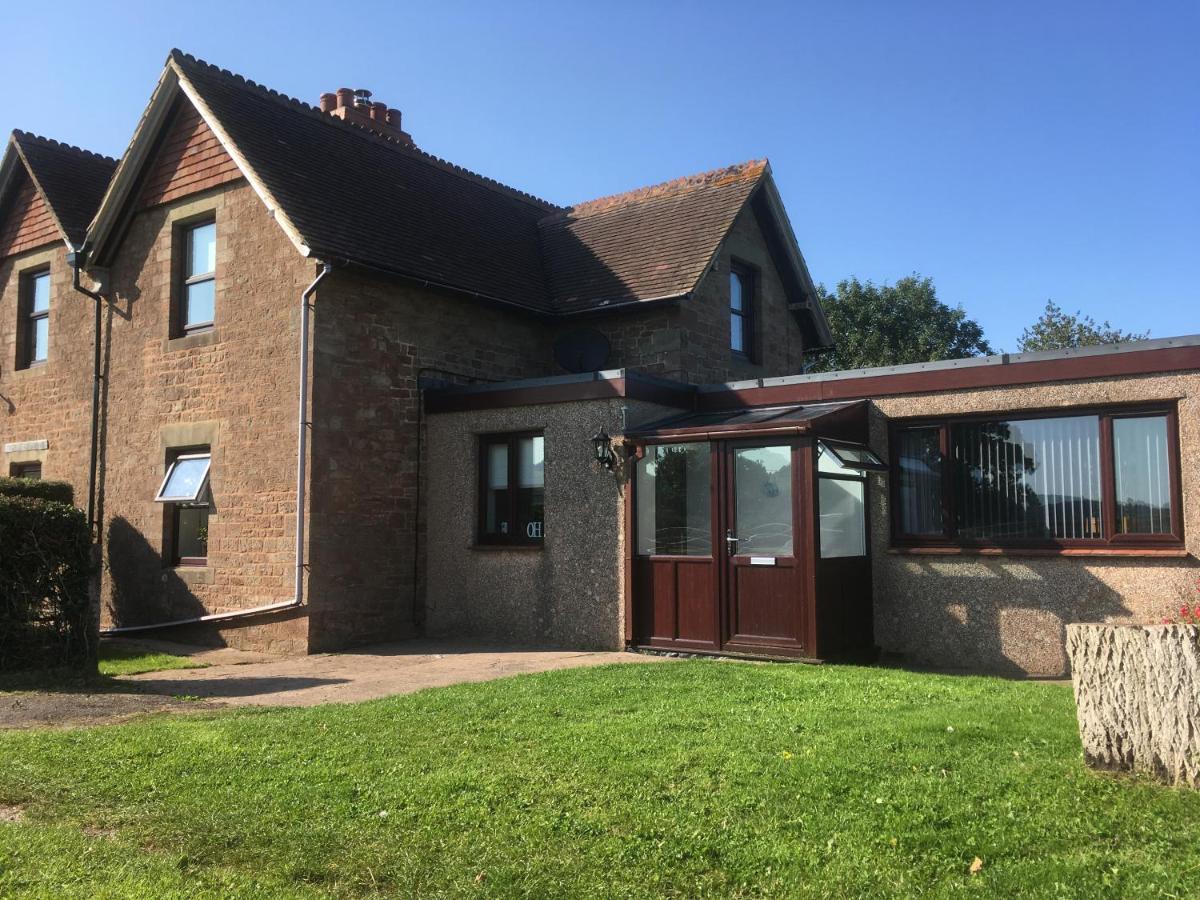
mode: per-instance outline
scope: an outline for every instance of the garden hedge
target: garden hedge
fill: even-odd
[[[67,503],[0,493],[0,671],[67,667],[94,672],[98,634],[89,599],[90,533],[84,513]],[[6,479],[7,488],[15,479]]]
[[[0,475],[0,496],[19,496],[71,505],[74,499],[73,488],[70,483],[55,481],[44,481],[35,479],[4,477]]]

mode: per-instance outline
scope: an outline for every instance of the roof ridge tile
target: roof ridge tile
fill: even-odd
[[[764,157],[677,178],[651,185],[612,194],[574,204],[544,218],[539,224],[548,224],[557,221],[595,214],[644,200],[670,196],[705,186],[717,186],[737,180],[754,180],[769,169],[769,161]]]
[[[24,140],[30,141],[61,150],[72,152],[87,158],[95,159],[99,161],[116,164],[117,160],[111,157],[48,137],[14,128],[12,132],[12,138],[19,142]]]

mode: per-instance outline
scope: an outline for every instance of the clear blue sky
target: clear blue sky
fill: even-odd
[[[6,49],[0,57],[0,129],[24,128],[116,156],[123,151],[172,45],[313,104],[323,90],[364,86],[404,112],[406,127],[424,149],[558,203],[568,203],[760,156],[769,156],[813,277],[828,284],[852,276],[884,282],[916,271],[933,277],[943,300],[966,307],[997,347],[1013,351],[1022,326],[1035,319],[1047,299],[1158,337],[1200,330],[1200,2],[845,2],[768,4],[600,3],[466,3],[204,2],[187,14],[171,3],[60,3],[7,5],[5,15]]]

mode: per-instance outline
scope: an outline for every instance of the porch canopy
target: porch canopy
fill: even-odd
[[[650,440],[673,439],[683,441],[767,436],[804,435],[829,438],[858,444],[866,441],[868,404],[863,400],[795,405],[740,408],[730,410],[692,412],[665,418],[630,430],[625,433],[626,440],[636,444]]]

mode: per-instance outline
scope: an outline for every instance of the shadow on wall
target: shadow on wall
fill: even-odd
[[[1147,618],[1147,603],[1133,610],[1118,590],[1085,567],[1082,559],[1028,560],[892,558],[878,574],[888,602],[877,611],[876,640],[888,650],[900,651],[916,663],[1018,676],[1070,674],[1065,649],[1067,623]],[[1176,606],[1178,584],[1194,582],[1200,562],[1191,559],[1137,560],[1130,566],[1114,561],[1102,563],[1113,573],[1112,582],[1127,580],[1131,588],[1163,584],[1160,615]]]
[[[186,583],[170,568],[164,567],[162,556],[131,523],[121,517],[115,517],[109,524],[107,539],[107,568],[111,589],[106,602],[113,626],[118,627],[155,624],[201,616],[208,612]]]

